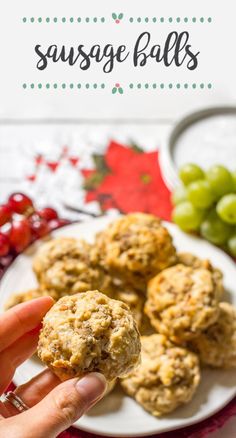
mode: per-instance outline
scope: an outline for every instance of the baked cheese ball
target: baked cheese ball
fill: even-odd
[[[64,295],[65,290],[72,294],[94,289],[101,288],[106,292],[109,286],[109,280],[107,275],[101,267],[92,263],[90,254],[91,246],[85,241],[72,238],[60,238],[49,241],[40,248],[35,257],[33,263],[33,268],[40,284],[43,288],[56,290],[58,295],[57,299]]]
[[[220,269],[214,267],[208,259],[202,259],[190,253],[177,253],[177,264],[183,264],[183,265],[191,267],[195,269],[202,268],[209,270],[214,275],[215,281],[221,283],[221,287],[223,288],[222,282],[223,276],[222,271],[221,273]]]
[[[112,298],[125,303],[129,308],[136,322],[139,329],[140,329],[142,321],[143,315],[144,305],[145,299],[143,294],[136,290],[129,284],[120,280],[120,279],[110,276],[110,279],[108,291],[108,295]]]
[[[219,304],[220,313],[217,321],[212,325],[198,337],[192,341],[191,345],[198,354],[203,365],[206,365],[217,368],[236,368],[236,309],[231,304],[224,302]]]
[[[108,395],[112,392],[116,385],[118,380],[116,379],[112,379],[114,380],[109,381],[107,384],[106,392],[105,392],[104,396]]]
[[[157,273],[175,263],[176,257],[176,251],[173,245],[172,238],[167,230],[161,223],[160,219],[152,215],[141,213],[133,213],[121,217],[114,221],[103,231],[97,235],[95,246],[95,253],[100,260],[100,262],[111,274],[119,277],[130,284],[136,289],[145,291],[147,281]]]
[[[13,294],[7,301],[5,304],[5,308],[6,310],[11,308],[18,304],[24,303],[31,300],[45,296],[50,296],[55,300],[57,300],[57,294],[56,292],[52,290],[48,291],[49,290],[43,290],[39,288],[35,288],[37,289],[31,289],[25,292]]]
[[[177,264],[181,264],[194,268],[203,268],[211,270],[213,269],[211,264],[209,260],[207,259],[202,259],[198,257],[191,253],[185,252],[179,252],[181,253],[177,253]]]
[[[33,269],[39,281],[44,274],[56,261],[66,260],[68,257],[73,258],[80,258],[82,254],[84,255],[83,260],[86,258],[90,248],[86,242],[82,240],[78,240],[74,238],[66,237],[61,237],[52,239],[42,245],[41,245],[34,258],[33,263]]]
[[[74,377],[80,377],[89,372],[100,372],[110,381],[129,372],[139,363],[141,347],[139,333],[135,322],[127,306],[123,303],[112,299],[97,291],[90,291],[61,298],[49,311],[44,318],[38,346],[38,356],[62,381]]]
[[[136,292],[131,290],[123,290],[125,291],[119,290],[121,291],[117,291],[114,295],[113,298],[123,302],[128,306],[137,324],[138,328],[140,328],[142,323],[143,313],[144,301],[143,296],[142,296]]]
[[[216,321],[219,315],[219,301],[223,293],[222,283],[215,279],[214,274],[208,270],[203,268],[196,269],[180,264],[176,266],[166,269],[151,280],[148,285],[148,298],[145,305],[145,312],[150,319],[152,325],[158,332],[164,334],[176,343],[183,343],[196,337]]]
[[[126,377],[121,380],[121,384],[126,393],[133,398],[146,410],[155,416],[160,416],[174,411],[177,407],[190,401],[196,390],[200,381],[200,375],[199,362],[197,356],[186,349],[173,345],[164,335],[156,334],[152,334],[154,335],[141,337],[142,350],[141,351],[141,363],[139,367],[133,371]]]

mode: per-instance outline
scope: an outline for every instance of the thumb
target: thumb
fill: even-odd
[[[99,373],[91,373],[80,379],[73,379],[66,381],[59,385],[53,390],[39,403],[29,410],[20,415],[22,421],[24,425],[22,429],[26,432],[24,436],[28,436],[27,431],[30,431],[29,436],[34,436],[38,438],[54,438],[61,432],[68,428],[77,420],[93,405],[103,396],[106,390],[106,381],[104,376]]]

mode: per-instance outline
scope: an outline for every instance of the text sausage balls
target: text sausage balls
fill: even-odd
[[[74,377],[79,377],[89,372],[100,372],[110,381],[129,372],[139,363],[141,346],[138,329],[130,311],[124,303],[109,298],[96,290],[61,298],[50,310],[44,318],[39,340],[38,351],[39,358],[62,380]]]
[[[105,230],[98,234],[96,241],[96,247],[97,255],[104,267],[109,270],[111,274],[119,277],[130,284],[136,289],[145,290],[147,281],[159,272],[175,263],[176,257],[176,252],[172,242],[172,238],[167,230],[158,218],[152,215],[141,213],[133,213],[119,218],[110,224]]]
[[[171,412],[179,406],[188,402],[192,399],[200,380],[200,372],[198,359],[196,355],[184,348],[176,346],[169,341],[164,335],[155,334],[150,336],[145,336],[141,338],[142,348],[141,359],[141,363],[138,368],[131,372],[128,376],[121,380],[121,384],[126,393],[135,399],[144,408],[153,415],[158,416]]]
[[[164,334],[175,342],[182,343],[197,336],[217,320],[219,313],[219,308],[218,304],[223,291],[222,284],[218,277],[216,279],[213,273],[206,269],[201,268],[196,269],[179,264],[175,266],[167,269],[159,274],[150,281],[148,285],[148,298],[145,305],[145,311],[155,329],[160,333]]]

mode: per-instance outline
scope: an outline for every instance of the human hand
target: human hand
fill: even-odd
[[[104,377],[97,373],[91,373],[81,379],[71,379],[62,383],[48,368],[27,383],[17,388],[15,393],[29,409],[21,413],[8,401],[0,402],[0,436],[11,438],[54,438],[61,432],[70,426],[101,398],[106,389],[106,382]],[[41,320],[53,304],[53,300],[49,297],[42,297],[14,307],[0,316],[0,396],[4,392],[14,376],[16,368],[36,351]]]

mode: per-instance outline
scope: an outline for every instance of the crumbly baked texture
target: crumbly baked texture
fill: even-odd
[[[139,329],[140,329],[142,321],[144,304],[145,300],[143,294],[140,294],[140,292],[134,289],[131,285],[124,282],[119,279],[110,276],[109,292],[109,296],[114,299],[124,302],[129,308],[136,322]]]
[[[32,289],[25,292],[13,294],[7,301],[5,304],[5,308],[6,310],[11,308],[18,304],[20,304],[40,297],[45,296],[50,296],[55,300],[57,300],[57,294],[56,292],[52,290],[48,291],[49,290],[43,290],[39,288],[35,288],[37,289]]]
[[[144,301],[143,297],[138,294],[137,292],[133,291],[116,291],[118,292],[114,295],[114,299],[116,299],[125,303],[129,308],[136,322],[138,327],[140,328],[142,322],[143,312]]]
[[[44,318],[38,346],[38,356],[62,380],[83,375],[89,372],[95,371],[100,372],[110,381],[131,371],[139,362],[141,346],[138,329],[129,309],[124,303],[112,299],[97,291],[90,291],[61,298],[50,310]]]
[[[217,321],[198,337],[192,341],[191,345],[200,357],[202,364],[218,368],[236,368],[236,309],[230,304],[225,302],[219,303],[220,312]]]
[[[82,240],[78,240],[74,238],[64,237],[53,239],[42,245],[39,249],[33,261],[33,269],[36,275],[39,280],[44,273],[48,269],[57,261],[65,260],[70,257],[71,258],[75,258],[79,256],[84,255],[83,259],[86,258],[90,248],[89,244],[88,244]]]
[[[219,308],[218,304],[223,292],[222,283],[213,273],[206,269],[202,268],[194,269],[190,267],[180,264],[167,269],[159,274],[150,281],[148,285],[148,298],[145,305],[145,311],[155,329],[160,333],[164,334],[177,343],[181,343],[189,340],[197,336],[217,320],[219,313]]]
[[[197,356],[188,350],[174,345],[163,335],[157,334],[149,336],[145,336],[141,338],[142,349],[140,366],[129,374],[129,375],[121,380],[121,384],[126,393],[132,397],[149,412],[158,417],[173,411],[179,406],[188,402],[192,399],[200,380],[200,375],[199,362]]]
[[[177,253],[177,264],[181,264],[194,268],[203,268],[211,270],[213,269],[211,264],[209,260],[207,259],[202,259],[196,256],[191,253],[185,252],[179,252],[181,253]]]
[[[116,379],[114,379],[112,380],[108,382],[107,381],[107,386],[106,391],[104,395],[105,396],[111,393],[115,387],[117,383],[118,380]]]
[[[65,290],[72,294],[100,288],[105,292],[109,287],[109,280],[108,276],[101,267],[91,262],[91,247],[86,241],[70,238],[58,238],[46,243],[40,248],[33,261],[33,268],[40,284],[43,288],[56,290],[59,298],[63,296]]]
[[[208,259],[202,259],[190,253],[177,253],[177,264],[183,264],[183,265],[191,267],[195,269],[202,268],[209,270],[214,275],[215,281],[221,283],[221,287],[223,287],[222,283],[223,275],[220,269],[214,267]]]
[[[157,273],[175,263],[176,257],[176,251],[172,242],[172,238],[167,230],[161,223],[160,219],[152,215],[141,213],[133,213],[119,218],[113,222],[103,231],[97,235],[94,254],[99,258],[100,262],[111,274],[119,277],[130,284],[136,289],[145,291],[147,281]]]

